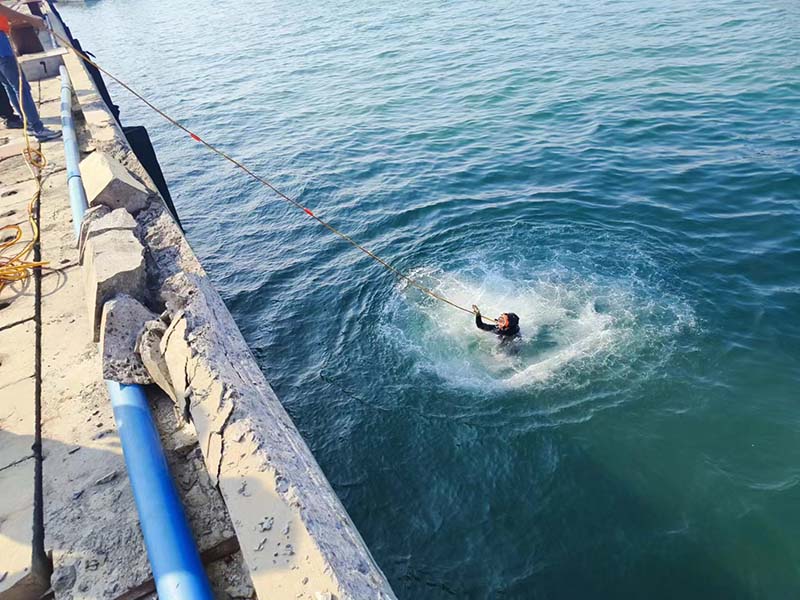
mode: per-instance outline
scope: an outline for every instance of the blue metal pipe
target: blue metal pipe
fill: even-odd
[[[46,24],[47,28],[47,32],[49,36],[51,43],[51,48],[54,49],[59,47],[57,42],[53,34],[49,16],[47,13],[42,16]]]
[[[83,217],[88,205],[86,194],[82,181],[79,167],[80,155],[72,114],[72,85],[66,68],[62,65],[59,69],[61,77],[61,119],[66,160],[67,178],[70,195],[70,201],[73,217],[73,223],[76,239],[79,237],[81,224]]]
[[[144,539],[158,595],[161,600],[213,600],[213,596],[170,474],[142,387],[138,385],[124,385],[106,380],[109,392]]]

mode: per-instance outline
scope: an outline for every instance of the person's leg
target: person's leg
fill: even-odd
[[[12,118],[16,116],[13,108],[9,101],[4,85],[0,81],[0,118],[6,119]]]
[[[16,111],[22,116],[24,110],[28,125],[28,129],[34,132],[38,132],[43,129],[43,125],[41,121],[27,81],[23,74],[22,79],[22,106],[20,106],[19,97],[19,77],[20,71],[15,57],[0,57],[0,78],[6,89],[10,100]]]
[[[28,128],[39,142],[55,139],[61,136],[61,132],[45,128],[40,118],[27,81],[23,74],[22,79],[22,107],[20,107],[19,94],[20,69],[15,57],[0,57],[0,83],[6,89],[8,97],[17,112],[22,115],[24,110]],[[14,127],[9,120],[9,126]],[[18,123],[18,127],[23,126]]]
[[[16,89],[5,76],[2,62],[5,58],[0,57],[0,86],[5,92],[6,97],[10,103],[14,111],[17,115],[21,115],[21,109],[19,105]]]
[[[2,76],[0,76],[0,121],[4,122],[6,128],[13,129],[21,129],[24,125],[22,120],[15,111],[9,99],[8,93],[4,84]]]
[[[21,112],[15,92],[14,88],[4,82],[2,77],[0,74],[0,89],[9,103],[9,107],[11,116],[5,118],[7,126],[11,126],[13,128],[23,128],[23,123],[22,118],[19,116]]]

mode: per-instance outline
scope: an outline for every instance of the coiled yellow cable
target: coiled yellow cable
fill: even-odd
[[[9,256],[9,250],[18,245],[22,239],[24,233],[20,224],[12,224],[0,227],[0,233],[7,231],[15,232],[13,238],[0,244],[0,295],[8,284],[15,282],[23,281],[32,275],[34,269],[45,267],[48,263],[44,261],[29,261],[28,257],[33,250],[39,239],[39,227],[35,215],[36,207],[41,195],[41,172],[47,165],[46,157],[40,150],[32,147],[27,127],[28,123],[23,104],[23,76],[21,66],[18,65],[19,78],[18,83],[19,104],[22,113],[23,129],[26,147],[21,153],[36,183],[36,190],[27,205],[28,222],[31,230],[31,239],[25,243],[22,249],[15,254]]]

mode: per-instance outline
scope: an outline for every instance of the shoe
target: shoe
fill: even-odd
[[[23,126],[23,122],[21,118],[15,115],[14,116],[5,118],[3,120],[5,127],[9,129],[21,129]]]
[[[40,129],[42,130],[30,132],[34,135],[37,141],[42,142],[55,139],[61,137],[62,133],[61,131],[56,131],[45,128]]]

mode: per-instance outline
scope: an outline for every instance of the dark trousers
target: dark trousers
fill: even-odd
[[[42,130],[43,126],[39,116],[36,104],[31,93],[30,87],[24,75],[21,76],[21,69],[15,56],[7,57],[0,56],[0,83],[5,89],[8,99],[14,108],[14,112],[23,117],[23,109],[27,118],[28,126],[31,131],[37,132]],[[20,90],[20,75],[22,82],[22,87]]]
[[[6,93],[4,86],[0,85],[0,118],[5,119],[11,118],[15,116],[15,113]]]

